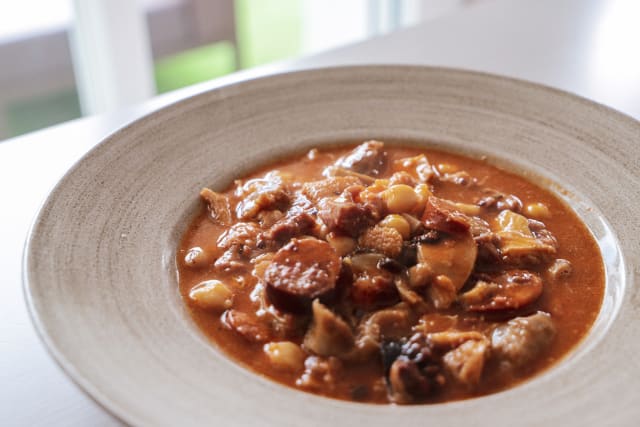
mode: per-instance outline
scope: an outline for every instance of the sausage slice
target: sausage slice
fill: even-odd
[[[265,270],[264,279],[267,285],[267,295],[270,301],[281,310],[297,313],[308,310],[313,299],[329,295],[334,291],[341,266],[340,258],[335,251],[327,242],[313,238],[294,239],[276,252],[269,267]]]

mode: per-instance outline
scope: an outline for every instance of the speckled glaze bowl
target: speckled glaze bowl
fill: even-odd
[[[640,124],[627,116],[567,93],[503,77],[442,68],[375,66],[327,69],[279,75],[220,88],[169,106],[129,125],[106,139],[74,166],[50,194],[32,228],[26,245],[24,270],[25,294],[36,326],[55,360],[87,393],[122,420],[135,425],[210,425],[351,426],[428,425],[448,426],[637,425],[640,396],[640,294],[637,288],[640,275],[640,221],[636,218],[640,205]],[[589,336],[570,356],[542,375],[513,389],[486,397],[445,404],[407,407],[359,404],[329,399],[292,390],[252,373],[227,358],[199,332],[186,311],[177,291],[175,252],[178,240],[198,206],[198,190],[205,185],[220,189],[256,166],[285,154],[343,139],[406,139],[472,155],[485,154],[496,163],[521,172],[559,192],[585,220],[598,240],[606,262],[607,284],[604,306]]]

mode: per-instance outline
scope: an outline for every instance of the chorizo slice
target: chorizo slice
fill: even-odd
[[[332,231],[353,237],[357,237],[363,230],[371,225],[375,222],[375,213],[371,207],[356,203],[342,198],[332,199],[324,199],[319,205],[318,216],[331,232]]]
[[[459,210],[454,203],[447,200],[441,199],[431,195],[427,200],[422,217],[422,221],[427,228],[447,233],[467,233],[471,226],[471,222],[470,218]]]
[[[307,311],[313,299],[330,295],[334,291],[341,268],[341,261],[334,249],[325,241],[312,238],[298,239],[294,238],[286,245],[276,252],[270,264],[265,270],[264,277],[267,287],[267,295],[270,301],[281,310],[296,313]]]

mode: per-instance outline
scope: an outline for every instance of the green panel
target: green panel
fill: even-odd
[[[24,100],[17,101],[8,105],[6,111],[7,117],[8,137],[16,136],[60,123],[80,117],[81,113],[77,94],[74,89],[67,90],[45,95],[38,96]]]
[[[236,28],[240,65],[243,69],[298,55],[301,51],[302,17],[302,0],[235,0]]]
[[[210,45],[203,46],[185,51],[169,57],[158,60],[155,65],[155,78],[158,93],[166,92],[218,77],[236,71],[234,46],[229,42],[220,42]]]

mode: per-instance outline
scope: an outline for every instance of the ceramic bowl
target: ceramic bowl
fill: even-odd
[[[518,425],[636,425],[639,413],[640,296],[636,286],[640,274],[639,213],[640,124],[627,116],[575,96],[538,85],[492,75],[441,68],[393,66],[365,66],[306,71],[253,80],[203,93],[151,114],[108,137],[77,163],[51,192],[30,232],[25,253],[24,277],[26,296],[36,327],[54,358],[81,388],[120,419],[133,425],[189,425],[374,426],[407,425],[470,426],[488,423],[495,427]],[[521,172],[554,189],[574,207],[598,240],[606,262],[607,286],[602,310],[588,337],[571,355],[541,376],[504,392],[465,401],[423,406],[370,405],[329,399],[289,389],[249,371],[230,360],[202,335],[190,318],[178,294],[175,257],[178,241],[199,204],[197,193],[204,185],[223,190],[233,179],[277,157],[339,140],[400,139],[465,153],[486,155],[495,163]]]

